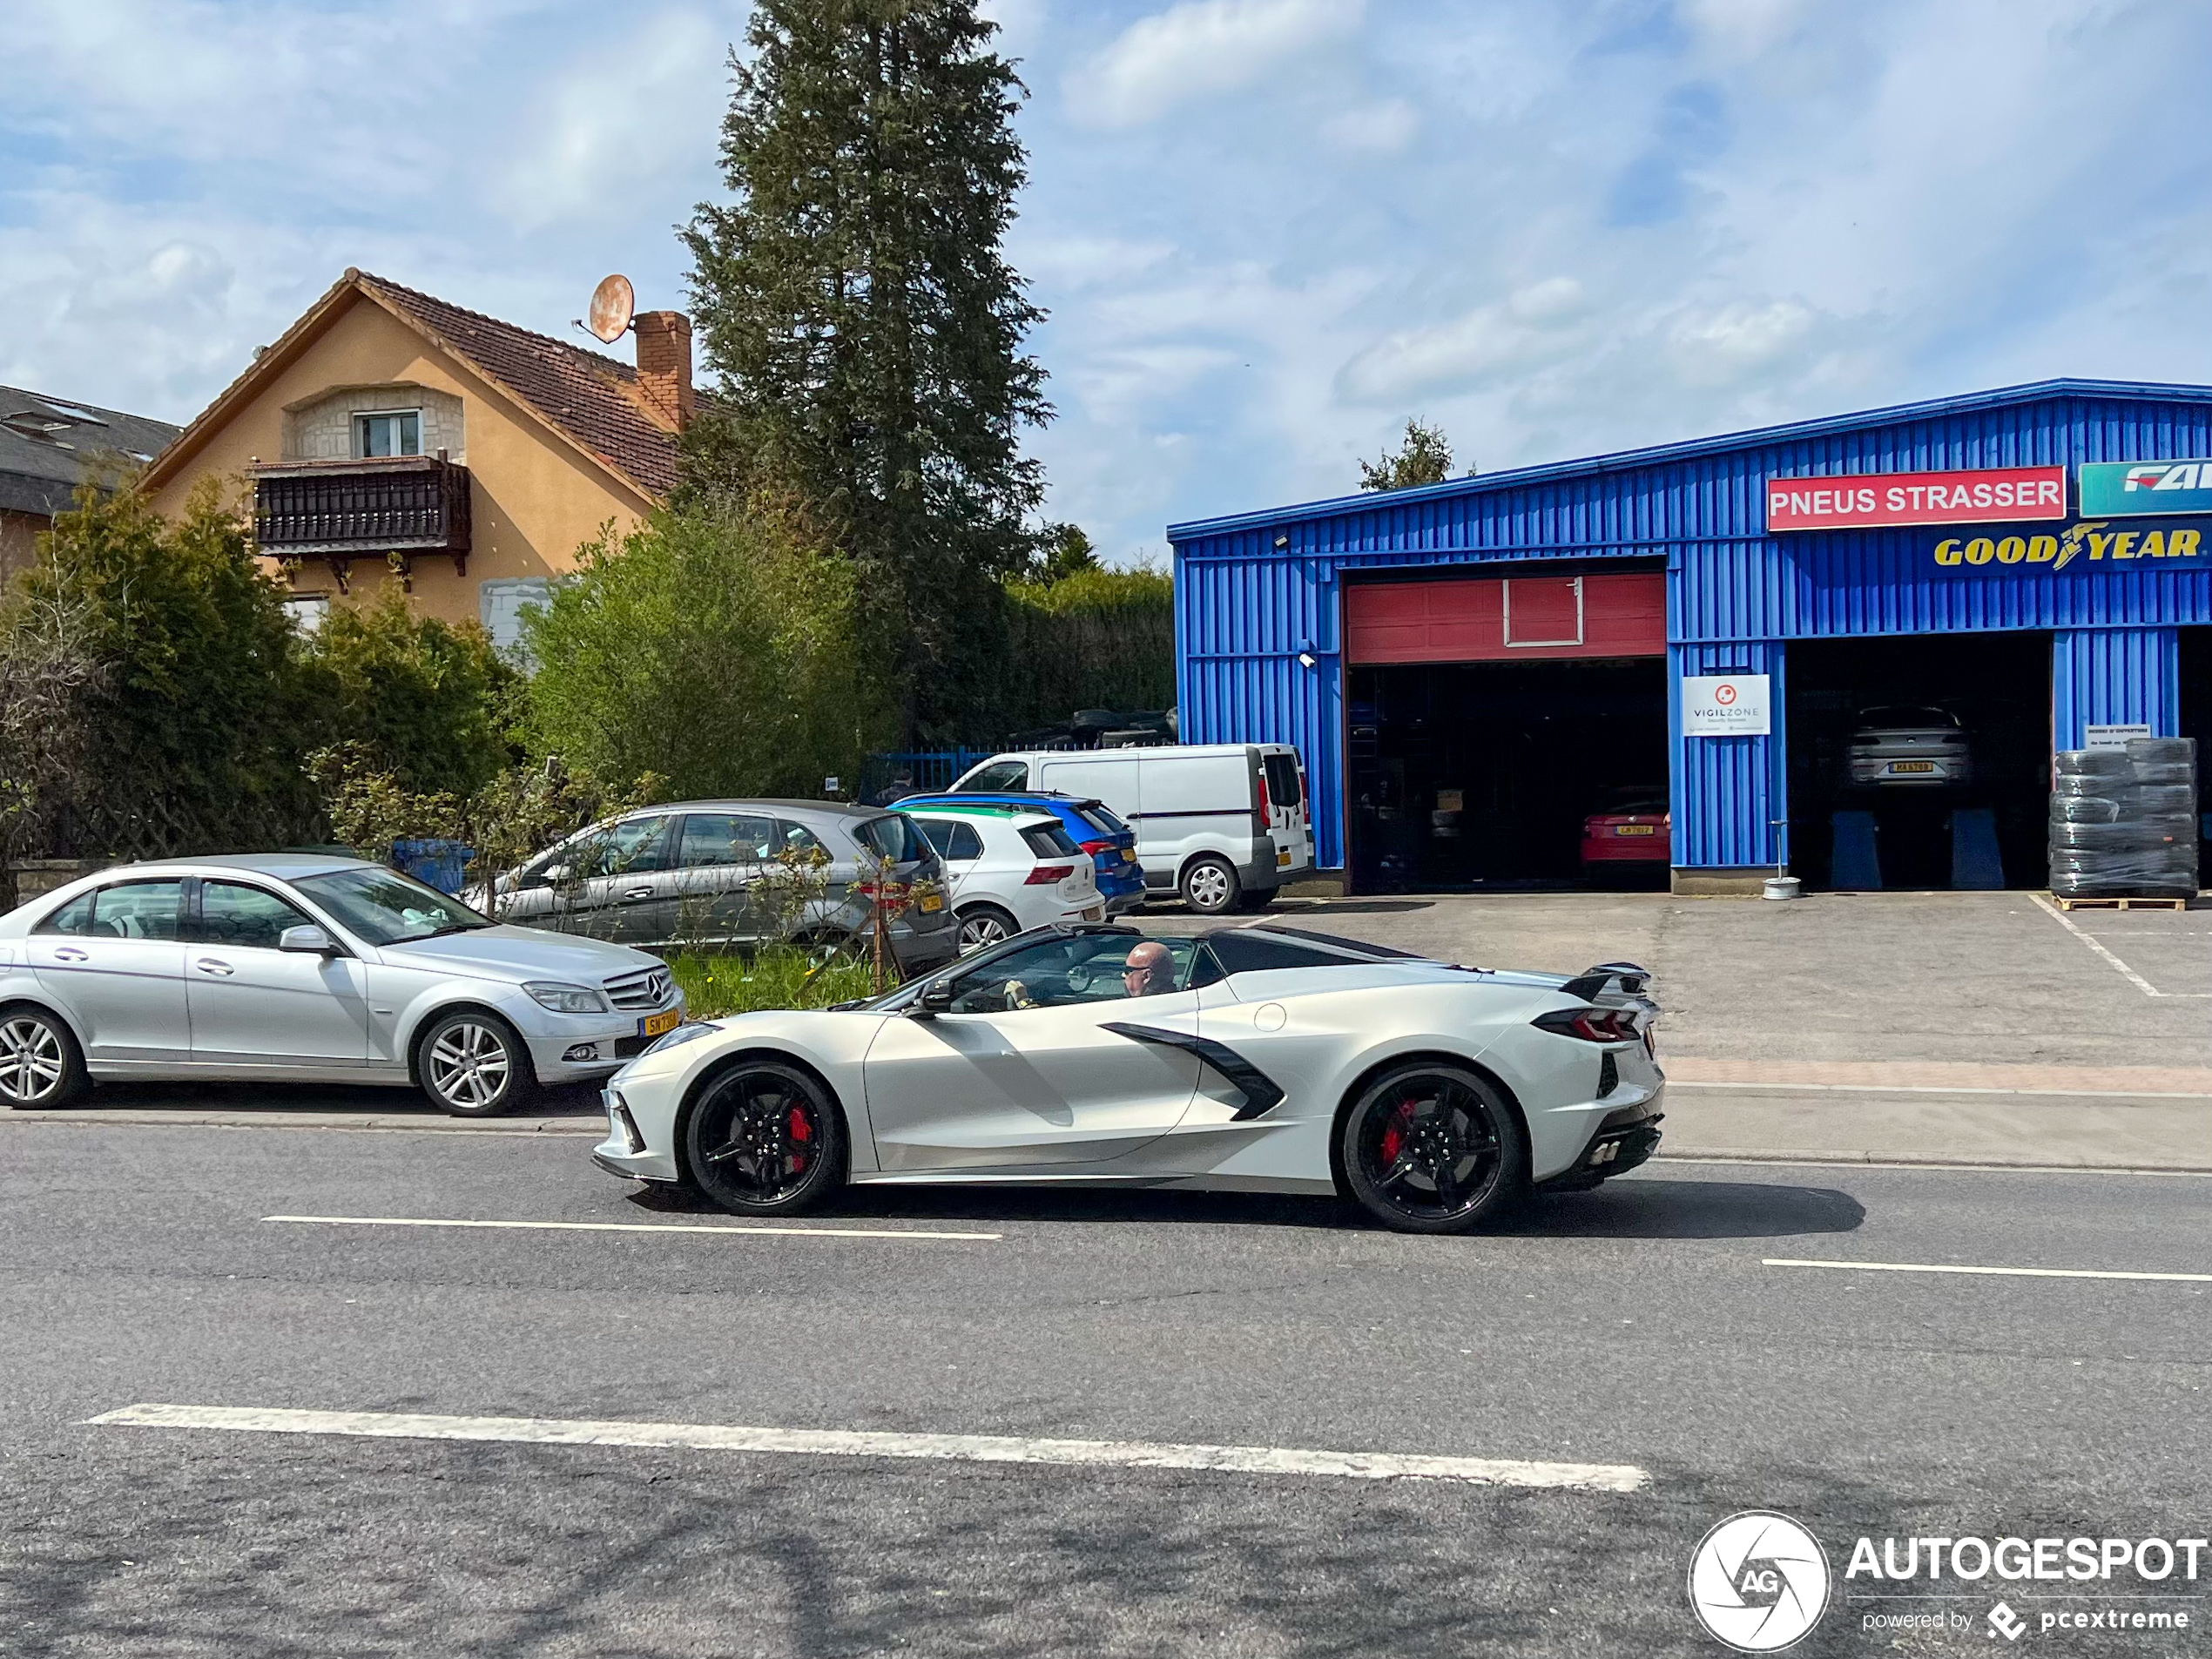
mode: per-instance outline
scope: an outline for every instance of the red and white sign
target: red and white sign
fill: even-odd
[[[2067,516],[2066,469],[2055,466],[1767,480],[1766,489],[1768,531],[1879,528],[1943,523],[2055,520]]]

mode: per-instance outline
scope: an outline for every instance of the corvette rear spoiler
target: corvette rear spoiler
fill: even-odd
[[[1560,987],[1561,994],[1588,1001],[1608,993],[1634,997],[1642,996],[1651,976],[1649,971],[1631,962],[1609,962],[1588,968]]]

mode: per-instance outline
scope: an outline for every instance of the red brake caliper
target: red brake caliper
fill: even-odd
[[[1404,1131],[1401,1125],[1409,1123],[1412,1113],[1412,1102],[1402,1104],[1393,1114],[1382,1136],[1379,1149],[1382,1162],[1386,1170],[1394,1165],[1404,1143]]]
[[[803,1144],[812,1139],[811,1124],[803,1108],[793,1105],[789,1113],[788,1124],[792,1142]],[[794,1151],[791,1158],[792,1171],[795,1174],[803,1172],[808,1165],[807,1155],[803,1151]]]

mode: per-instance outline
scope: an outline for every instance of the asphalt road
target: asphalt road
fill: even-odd
[[[816,1224],[907,1237],[368,1227],[266,1220],[270,1215],[574,1222],[698,1229],[719,1217],[647,1205],[585,1163],[579,1137],[11,1123],[0,1127],[0,1653],[210,1655],[1720,1654],[1690,1621],[1682,1580],[1696,1541],[1732,1511],[1772,1507],[1811,1525],[1840,1568],[1856,1534],[2203,1535],[2212,1517],[2212,1282],[1846,1271],[1765,1265],[1770,1258],[2208,1274],[2212,1180],[2182,1177],[1675,1164],[1544,1206],[1512,1231],[1440,1241],[1376,1232],[1319,1200],[984,1190],[861,1193]],[[1426,1480],[91,1426],[85,1420],[138,1403],[1168,1442],[1633,1465],[1649,1473],[1641,1491],[1534,1490]],[[1836,1607],[1797,1653],[1991,1653],[1979,1590],[1958,1635],[1871,1635],[1854,1601]],[[2027,1640],[2104,1653],[2203,1651],[2173,1634]]]

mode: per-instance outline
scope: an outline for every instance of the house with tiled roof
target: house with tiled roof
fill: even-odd
[[[159,509],[175,515],[200,480],[213,476],[253,515],[258,544],[290,586],[295,614],[308,626],[334,598],[371,596],[382,583],[400,583],[420,610],[451,621],[480,619],[504,646],[516,643],[520,607],[543,597],[609,520],[624,529],[655,508],[677,482],[679,436],[694,413],[689,320],[678,312],[644,312],[634,318],[635,364],[482,315],[358,270],[351,269],[156,457],[144,480]]]
[[[69,507],[78,486],[88,482],[105,487],[134,471],[177,437],[179,428],[169,423],[20,388],[0,386],[0,583],[33,562],[37,536],[51,527],[53,516]]]

